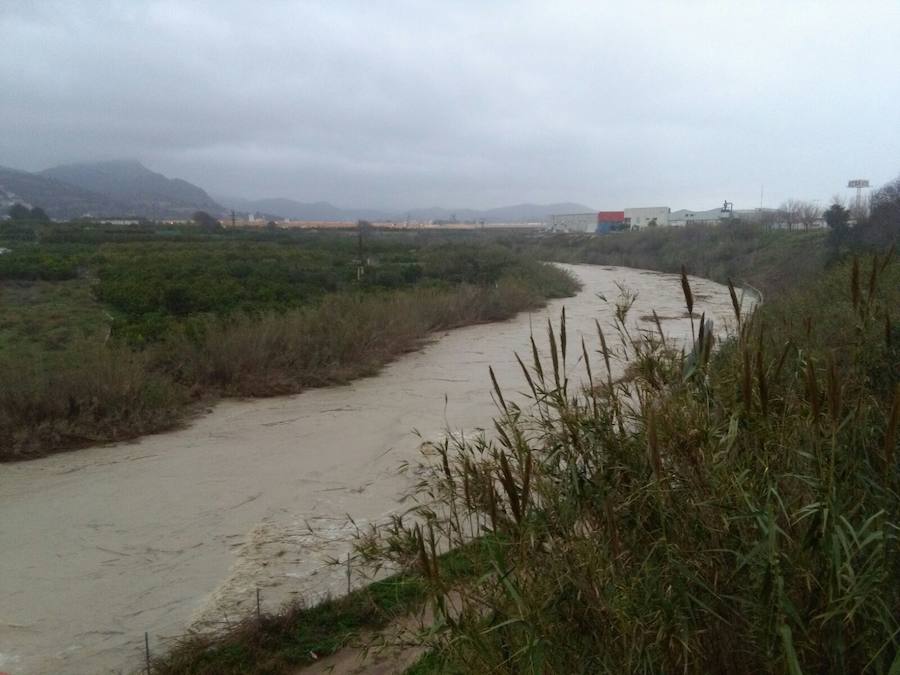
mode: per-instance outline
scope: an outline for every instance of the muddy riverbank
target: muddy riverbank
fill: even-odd
[[[232,621],[255,608],[255,590],[260,587],[265,609],[299,595],[310,599],[345,586],[344,571],[323,566],[323,558],[345,554],[353,531],[347,513],[362,527],[395,511],[408,479],[397,472],[400,462],[416,458],[421,440],[438,437],[446,431],[489,427],[494,412],[487,369],[491,364],[505,390],[522,390],[522,378],[512,352],[526,350],[532,325],[543,345],[547,315],[556,320],[563,304],[567,310],[571,345],[583,334],[589,346],[596,345],[594,318],[610,324],[613,308],[597,295],[614,300],[619,282],[639,293],[630,318],[637,322],[654,308],[665,319],[663,326],[672,337],[691,334],[677,276],[620,268],[570,266],[585,285],[576,297],[551,302],[545,309],[501,323],[472,326],[436,336],[435,341],[387,366],[379,375],[340,387],[312,390],[296,396],[248,401],[225,401],[181,431],[0,467],[0,669],[14,674],[127,672],[141,665],[145,630],[155,650],[190,626]],[[695,311],[705,311],[721,325],[732,312],[726,287],[694,278]]]

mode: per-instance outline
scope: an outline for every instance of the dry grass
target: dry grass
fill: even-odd
[[[16,354],[0,364],[0,462],[29,458],[62,448],[75,448],[112,440],[124,440],[169,427],[181,419],[187,399],[184,390],[162,374],[153,371],[149,366],[148,356],[125,348],[109,347],[99,343],[86,341],[77,343],[62,352],[37,358],[24,358]]]

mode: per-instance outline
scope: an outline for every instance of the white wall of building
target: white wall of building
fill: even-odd
[[[596,232],[598,221],[598,216],[596,212],[589,213],[569,214],[561,214],[551,215],[549,221],[550,229],[554,231],[575,232],[585,232],[592,233]]]
[[[636,208],[626,208],[624,212],[626,223],[630,223],[631,229],[642,229],[646,227],[656,218],[656,226],[669,226],[669,215],[671,211],[669,207],[638,207]]]
[[[684,226],[692,224],[700,224],[715,225],[722,219],[729,216],[722,212],[721,208],[698,211],[694,211],[686,209],[671,212],[669,218],[669,224],[672,226]]]

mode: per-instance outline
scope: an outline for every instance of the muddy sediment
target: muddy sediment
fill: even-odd
[[[596,345],[595,317],[604,325],[612,322],[614,300],[620,283],[639,293],[629,318],[637,324],[655,308],[671,337],[690,336],[678,277],[622,268],[568,266],[585,284],[578,296],[551,302],[545,310],[522,314],[507,322],[473,326],[444,333],[421,350],[396,360],[378,375],[340,387],[312,390],[295,396],[247,401],[225,401],[183,430],[0,467],[0,670],[14,674],[131,672],[142,664],[145,631],[150,634],[151,649],[164,650],[166,639],[193,627],[208,628],[233,621],[254,610],[259,587],[264,611],[298,596],[310,600],[347,588],[345,570],[326,565],[326,558],[345,556],[356,527],[379,521],[402,507],[397,500],[411,479],[397,471],[403,461],[416,460],[422,439],[435,439],[447,432],[488,428],[495,412],[490,395],[489,364],[506,391],[522,391],[523,382],[513,351],[526,352],[532,327],[540,345],[546,343],[546,317],[556,320],[565,305],[571,345],[578,344],[582,333],[589,347]],[[697,308],[723,325],[732,312],[727,287],[692,278]]]

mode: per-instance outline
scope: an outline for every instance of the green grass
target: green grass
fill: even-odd
[[[275,615],[264,615],[259,619],[250,619],[221,635],[191,635],[181,640],[165,655],[154,661],[152,673],[159,675],[198,675],[265,674],[293,673],[298,668],[334,653],[358,640],[365,633],[372,633],[421,607],[429,597],[425,580],[415,573],[401,573],[372,583],[345,596],[327,600],[312,607],[294,605]],[[449,583],[472,575],[471,561],[458,550],[440,556],[438,564]]]

